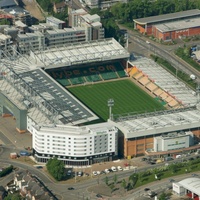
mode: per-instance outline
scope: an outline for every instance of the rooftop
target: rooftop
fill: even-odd
[[[143,18],[136,19],[132,20],[136,23],[146,25],[144,24],[152,23],[161,22],[169,20],[179,19],[180,20],[182,18],[190,17],[195,16],[200,16],[200,10],[198,9],[192,9],[194,10],[190,10],[178,12],[174,13],[166,14],[155,16]]]
[[[118,121],[113,122],[117,128],[119,128],[124,134],[126,139],[130,138],[144,136],[159,134],[165,133],[168,132],[172,132],[182,130],[198,127],[199,127],[200,117],[200,111],[199,109],[194,107],[190,107],[190,108],[179,109],[175,110],[161,111],[150,113],[146,113],[138,115],[122,117],[117,120]]]
[[[164,32],[175,31],[187,29],[191,28],[200,27],[200,17],[198,18],[189,19],[185,20],[182,20],[171,22],[160,24],[156,25],[156,27],[160,32]]]
[[[187,178],[179,182],[177,182],[185,188],[199,196],[200,196],[200,178],[197,178],[193,177],[191,178]]]
[[[32,62],[35,66],[35,68],[39,67],[43,67],[47,69],[71,66],[73,65],[87,63],[102,61],[105,61],[113,59],[124,59],[129,57],[129,53],[113,38],[108,38],[110,39],[106,39],[95,41],[85,42],[73,44],[69,44],[66,46],[61,47],[57,48],[53,48],[42,51],[32,52],[30,57],[27,57],[28,60]]]

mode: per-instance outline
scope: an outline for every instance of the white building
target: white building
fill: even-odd
[[[55,28],[62,29],[66,26],[66,25],[65,21],[60,20],[52,16],[50,16],[46,18],[46,23],[47,23],[55,27]]]
[[[154,137],[154,150],[155,152],[164,151],[176,150],[177,149],[187,148],[193,145],[193,133],[191,132],[178,132],[180,133],[174,132],[173,132],[166,134],[162,134],[162,136]]]
[[[18,34],[17,37],[17,41],[18,49],[20,53],[27,53],[31,50],[33,51],[37,50],[41,50],[45,49],[45,39],[44,35],[40,32],[38,30],[38,32],[22,34]]]
[[[47,162],[48,159],[57,155],[59,159],[63,160],[66,165],[89,165],[96,162],[107,161],[111,161],[118,153],[118,129],[106,122],[106,123],[95,124],[81,127],[61,125],[57,125],[39,126],[37,125],[33,126],[32,136],[32,140],[33,146],[35,159],[39,162]]]
[[[71,20],[70,25],[73,27],[81,27],[85,29],[86,39],[86,41],[89,41],[99,39],[103,39],[104,37],[104,29],[102,25],[100,16],[96,14],[92,15],[88,14],[85,10],[81,9],[77,9],[79,10],[75,10],[70,13],[70,18]]]
[[[0,51],[5,51],[12,52],[14,47],[13,44],[12,39],[11,41],[11,36],[2,34],[1,32],[0,35]],[[0,55],[2,54],[1,52]]]
[[[75,28],[67,28],[61,29],[47,30],[45,34],[46,40],[46,45],[50,47],[53,47],[58,46],[56,47],[62,46],[66,44],[73,43],[82,42],[86,41],[85,29],[78,27]]]

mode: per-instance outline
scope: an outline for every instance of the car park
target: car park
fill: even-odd
[[[69,187],[68,190],[74,190],[76,188],[72,187]]]

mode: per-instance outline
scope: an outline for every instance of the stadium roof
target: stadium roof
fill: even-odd
[[[98,117],[93,113],[72,95],[46,73],[41,69],[36,69],[27,71],[23,69],[23,65],[19,70],[19,66],[15,66],[3,65],[4,68],[7,67],[7,69],[2,69],[6,74],[4,81],[1,85],[1,90],[4,91],[4,95],[9,96],[9,99],[19,107],[23,109],[28,109],[28,116],[34,120],[38,124],[45,121],[48,125],[49,123],[60,124],[65,124],[74,125],[98,119]],[[9,84],[7,82],[11,83],[10,86],[15,85],[15,87],[10,87],[12,94],[6,92]],[[41,113],[37,113],[37,109],[41,111]]]
[[[4,8],[16,6],[17,5],[15,1],[13,0],[0,0],[0,8]]]
[[[187,178],[179,182],[178,183],[188,190],[194,193],[199,196],[200,196],[200,178],[197,178],[193,177],[191,178]]]
[[[200,10],[198,9],[192,9],[194,10],[190,10],[173,13],[160,15],[149,17],[136,19],[132,20],[136,23],[144,25],[150,23],[154,23],[161,22],[169,20],[174,20],[176,19],[181,20],[179,19],[184,18],[191,17],[200,16]]]
[[[189,19],[176,21],[172,22],[165,23],[157,25],[155,25],[157,29],[161,32],[167,32],[172,31],[183,30],[191,28],[200,27],[200,17],[197,18]]]
[[[31,56],[26,59],[31,60],[33,60],[31,62],[38,67],[42,67],[46,69],[56,68],[70,66],[78,64],[88,63],[100,61],[109,61],[113,59],[124,59],[129,57],[129,53],[113,38],[109,38],[111,39],[105,39],[96,41],[84,42],[76,44],[69,44],[65,46],[57,48],[53,48],[43,51],[31,52]]]
[[[150,113],[146,113],[138,115],[130,116],[129,115],[120,117],[114,122],[115,126],[121,130],[124,134],[126,139],[131,138],[132,138],[151,135],[161,134],[163,133],[189,129],[199,127],[200,119],[200,110],[194,107],[189,107],[191,108],[179,109],[175,110],[161,111]]]

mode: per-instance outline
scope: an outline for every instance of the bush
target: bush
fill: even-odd
[[[11,164],[10,166],[6,168],[2,171],[0,173],[0,177],[6,176],[8,174],[12,172],[13,168],[13,167]]]

